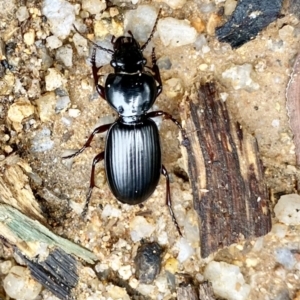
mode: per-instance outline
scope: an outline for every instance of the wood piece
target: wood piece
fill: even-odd
[[[4,160],[0,162],[1,175],[0,178],[0,202],[8,204],[13,207],[21,211],[28,216],[41,222],[46,224],[46,221],[42,214],[41,210],[34,196],[29,183],[29,179],[27,174],[32,173],[32,170],[28,163],[23,160],[18,156],[13,154],[9,156]]]
[[[60,299],[66,300],[69,299],[75,299],[72,294],[72,290],[76,287],[79,279],[77,264],[78,264],[77,260],[72,256],[60,249],[55,249],[49,253],[45,260],[42,260],[38,257],[34,259],[29,259],[25,256],[17,249],[14,250],[22,259],[27,265],[30,270],[32,276],[47,289],[51,291],[54,295]]]
[[[252,39],[254,39],[258,33],[272,22],[278,18],[282,5],[283,0],[244,0],[242,1],[238,1],[237,5],[230,19],[222,26],[216,29],[216,34],[219,41],[229,43],[233,48],[237,48],[241,46]]]
[[[214,295],[212,287],[212,284],[210,282],[204,281],[206,282],[202,282],[199,286],[199,299],[202,300],[214,300],[217,298]]]
[[[220,248],[231,245],[243,238],[263,236],[271,230],[271,218],[268,206],[268,193],[263,178],[263,167],[259,157],[256,139],[243,131],[240,125],[230,119],[225,103],[220,100],[214,82],[208,82],[197,87],[188,100],[183,105],[182,120],[186,123],[185,128],[191,143],[187,146],[188,169],[193,190],[194,207],[200,218],[201,256],[206,257]]]
[[[17,210],[5,204],[0,204],[0,235],[11,245],[15,246],[28,258],[35,258],[39,253],[40,249],[44,249],[42,244],[47,245],[48,249],[60,248],[69,254],[73,254],[89,263],[93,263],[97,258],[92,252],[66,239],[60,237],[51,232],[50,230],[35,220],[31,219]]]
[[[31,219],[14,208],[4,204],[0,204],[0,238],[5,245],[12,248],[15,253],[25,262],[30,270],[33,277],[60,299],[74,299],[72,295],[72,291],[77,285],[79,275],[80,263],[75,257],[76,256],[84,260],[89,263],[93,263],[98,259],[92,252],[70,241],[56,235],[47,228],[37,221]]]
[[[300,53],[296,58],[290,80],[287,87],[286,94],[287,102],[286,102],[289,119],[289,123],[293,134],[293,138],[295,145],[296,162],[299,167],[300,165],[300,129],[299,131],[300,125]]]
[[[177,300],[199,300],[197,288],[196,287],[191,276],[187,274],[181,273],[177,273],[176,275],[177,295]]]

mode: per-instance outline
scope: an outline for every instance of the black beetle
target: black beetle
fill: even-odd
[[[85,215],[90,201],[92,190],[95,186],[95,166],[99,161],[104,160],[107,179],[110,189],[118,201],[132,205],[140,204],[150,197],[156,188],[161,172],[166,178],[166,200],[172,219],[181,235],[180,229],[171,206],[170,187],[168,172],[161,162],[161,149],[158,129],[156,124],[151,118],[162,116],[173,121],[183,133],[183,138],[186,139],[186,135],[179,122],[166,112],[160,111],[147,112],[153,105],[156,99],[162,90],[162,84],[159,69],[156,63],[155,51],[153,47],[151,73],[145,71],[146,61],[143,55],[143,51],[153,36],[159,17],[160,11],[151,33],[144,46],[140,46],[129,30],[130,36],[121,36],[116,39],[112,38],[113,50],[107,49],[93,43],[98,48],[112,54],[111,65],[114,69],[114,73],[108,75],[104,87],[98,83],[99,77],[98,72],[101,67],[97,67],[95,62],[96,50],[94,47],[91,60],[93,76],[96,88],[100,96],[106,100],[114,110],[118,112],[118,119],[113,123],[100,126],[94,130],[82,148],[73,154],[65,157],[64,159],[76,156],[89,147],[95,135],[107,131],[105,150],[97,155],[93,161],[90,180],[90,185],[83,213]]]

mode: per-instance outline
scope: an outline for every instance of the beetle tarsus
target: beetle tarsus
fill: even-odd
[[[170,182],[168,173],[163,164],[162,166],[162,174],[165,176],[166,180],[166,205],[168,206],[170,214],[172,218],[173,223],[174,223],[177,230],[180,236],[182,236],[182,234],[178,223],[175,216],[172,206],[171,196],[170,189]]]

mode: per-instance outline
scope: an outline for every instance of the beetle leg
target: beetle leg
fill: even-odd
[[[92,66],[92,70],[94,81],[95,86],[98,93],[102,98],[106,100],[105,93],[105,88],[98,83],[98,81],[100,77],[98,74],[98,72],[102,67],[103,66],[97,67],[96,64],[96,48],[94,48],[92,54],[91,60]]]
[[[178,222],[177,224],[177,221],[174,212],[172,208],[171,198],[170,187],[170,182],[168,173],[163,164],[162,167],[162,174],[165,176],[166,180],[166,205],[168,206],[170,214],[175,225],[180,235],[181,237],[182,235]]]
[[[86,142],[81,149],[80,149],[74,153],[70,155],[63,157],[63,159],[68,159],[77,156],[83,152],[87,147],[89,147],[93,139],[96,134],[102,133],[106,131],[111,127],[112,123],[108,124],[102,125],[94,129],[94,130],[91,134]]]
[[[157,93],[156,98],[162,91],[162,82],[159,69],[156,63],[156,60],[155,49],[153,46],[152,53],[152,66],[151,70],[153,71],[155,80],[158,82],[157,91]]]
[[[96,164],[104,159],[104,155],[105,153],[104,151],[95,156],[95,157],[93,160],[91,174],[90,181],[90,185],[86,200],[84,208],[82,212],[82,215],[84,218],[87,212],[88,208],[92,193],[93,188],[96,186],[95,183],[95,168]]]
[[[152,118],[160,116],[162,116],[166,119],[171,120],[178,127],[182,134],[183,142],[184,143],[188,142],[188,140],[187,135],[185,131],[182,127],[180,123],[174,118],[173,119],[172,115],[166,112],[162,111],[154,111],[147,113],[146,117],[148,118]]]

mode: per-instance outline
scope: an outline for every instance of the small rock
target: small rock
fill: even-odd
[[[22,126],[21,122],[26,118],[34,114],[34,107],[29,101],[23,100],[19,100],[19,101],[10,105],[7,115],[8,120],[13,124],[14,129],[18,132],[22,130]]]
[[[62,46],[62,42],[57,36],[53,35],[52,35],[46,38],[46,46],[51,49],[56,49]]]
[[[106,3],[105,1],[95,0],[82,0],[82,9],[88,12],[93,15],[96,14],[100,13],[100,12],[105,10],[106,8]]]
[[[107,292],[107,299],[115,299],[130,300],[130,298],[127,293],[125,288],[123,288],[109,284],[106,288]]]
[[[20,6],[16,12],[16,16],[19,22],[23,22],[29,18],[29,13],[26,6]]]
[[[228,0],[225,2],[224,9],[224,13],[226,16],[230,16],[232,14],[236,7],[238,2],[235,0]]]
[[[189,258],[194,254],[194,249],[193,249],[185,238],[180,238],[180,239],[176,244],[176,249],[177,247],[179,251],[178,256],[177,258],[180,263],[181,261],[181,263],[185,261]]]
[[[88,56],[88,41],[84,37],[77,33],[75,33],[73,37],[73,41],[76,49],[79,56]]]
[[[51,32],[59,38],[63,40],[69,35],[75,21],[75,10],[74,6],[65,0],[44,0],[43,3],[42,13],[46,16],[50,24]]]
[[[78,109],[70,108],[68,111],[69,116],[73,118],[77,118],[79,115],[80,117],[81,111]]]
[[[71,46],[72,45],[67,44],[62,47],[59,48],[56,53],[56,59],[64,64],[64,66],[68,67],[72,67],[73,63],[72,62],[73,54],[73,50]]]
[[[293,269],[297,262],[295,258],[290,249],[286,248],[280,248],[275,250],[275,257],[276,261],[285,267],[286,269],[291,270]]]
[[[158,21],[157,30],[161,39],[162,43],[166,46],[177,47],[193,43],[196,41],[197,33],[196,29],[192,27],[188,21],[184,20],[178,20],[174,18],[169,17],[167,18],[161,19]]]
[[[279,221],[288,225],[299,225],[300,223],[300,196],[297,194],[288,194],[290,195],[285,195],[281,196],[278,202],[275,206],[274,210],[275,214]]]
[[[285,224],[279,223],[277,223],[272,226],[272,233],[277,236],[277,237],[281,239],[285,237],[287,233],[288,228]]]
[[[157,64],[160,70],[162,69],[169,70],[171,69],[172,65],[172,64],[169,58],[165,56],[160,57],[157,61]]]
[[[118,218],[121,216],[121,210],[113,207],[114,206],[112,206],[108,204],[104,206],[104,208],[101,215],[102,219],[105,219],[109,217],[113,217]]]
[[[178,260],[173,257],[170,257],[165,263],[165,270],[166,270],[171,273],[174,274],[177,272],[178,272]]]
[[[28,95],[28,97],[32,98],[36,98],[40,96],[41,92],[40,84],[40,80],[38,79],[32,79],[30,88],[29,88],[27,93]]]
[[[253,81],[251,77],[250,76],[253,69],[251,64],[243,64],[245,65],[240,65],[232,67],[233,68],[228,69],[222,73],[222,77],[225,79],[229,79],[231,82],[232,86],[235,90],[244,89],[250,92],[254,90],[258,90],[259,88],[259,84]]]
[[[137,253],[134,259],[136,271],[135,275],[138,280],[142,283],[148,284],[152,283],[161,270],[161,266],[162,256],[163,250],[158,243],[154,242],[145,242],[140,245],[137,251]]]
[[[225,263],[226,262],[218,262],[212,261],[205,267],[204,275],[205,279],[211,281],[214,292],[217,296],[230,300],[247,300],[250,292],[250,285],[246,284],[243,276],[241,272],[239,267]]]
[[[2,79],[1,77],[0,84],[0,96],[4,96],[9,95],[11,94],[15,86],[15,76],[10,72],[8,72]]]
[[[119,15],[119,11],[117,7],[110,7],[109,9],[110,17],[112,17],[112,18],[118,15]]]
[[[173,9],[179,9],[183,7],[185,5],[186,1],[187,0],[163,0],[165,1],[160,1],[165,3]]]
[[[31,278],[29,270],[23,267],[17,266],[13,266],[8,275],[4,278],[3,283],[3,287],[8,296],[14,299],[33,300],[38,296],[42,289],[42,285],[33,279]]]
[[[181,79],[177,78],[172,78],[168,80],[167,80],[164,87],[166,93],[169,98],[174,98],[183,94],[184,91],[183,86]]]
[[[69,96],[68,95],[64,96],[58,97],[55,108],[55,113],[59,113],[67,109],[71,102]]]
[[[26,45],[30,46],[34,44],[35,38],[35,31],[33,29],[29,29],[23,36],[24,42]]]
[[[294,27],[290,25],[285,25],[285,27],[284,25],[281,29],[280,28],[278,33],[280,38],[285,41],[286,40],[292,37],[293,37],[294,33]]]
[[[128,280],[132,275],[132,269],[130,265],[125,265],[127,266],[121,266],[118,271],[118,272],[120,276],[123,280]]]
[[[191,25],[196,29],[198,33],[202,33],[205,29],[205,24],[203,20],[201,18],[197,17],[195,18],[193,18],[191,22]]]
[[[54,68],[49,68],[48,70],[48,74],[45,76],[46,88],[47,91],[52,91],[58,88],[63,86],[66,82],[66,80],[60,72]]]
[[[152,6],[148,5],[139,5],[137,9],[135,10],[130,10],[125,13],[124,20],[124,24],[125,32],[128,32],[130,30],[133,34],[136,40],[143,42],[145,42],[148,38],[152,30],[157,17],[157,13],[156,9]]]
[[[155,229],[155,226],[147,222],[147,221],[144,217],[140,216],[137,216],[133,218],[130,223],[130,227],[131,231],[130,232],[131,238],[133,241],[134,242],[140,241],[142,239],[148,238],[152,234]]]
[[[54,92],[49,92],[43,95],[38,99],[36,101],[37,106],[40,119],[43,122],[47,122],[52,120],[54,116],[55,112],[56,102],[57,104],[56,97],[56,96]]]
[[[211,14],[207,23],[207,28],[206,26],[207,32],[210,36],[214,36],[215,35],[215,31],[216,27],[220,25],[221,21],[221,20],[220,16],[214,13],[212,14]]]
[[[9,261],[4,261],[0,263],[0,273],[3,274],[8,274],[9,270],[12,268],[12,262],[8,260]]]
[[[54,145],[54,143],[51,139],[51,133],[50,129],[46,128],[43,128],[43,129],[39,131],[33,139],[32,141],[31,150],[34,152],[42,152],[47,151],[52,149]]]

